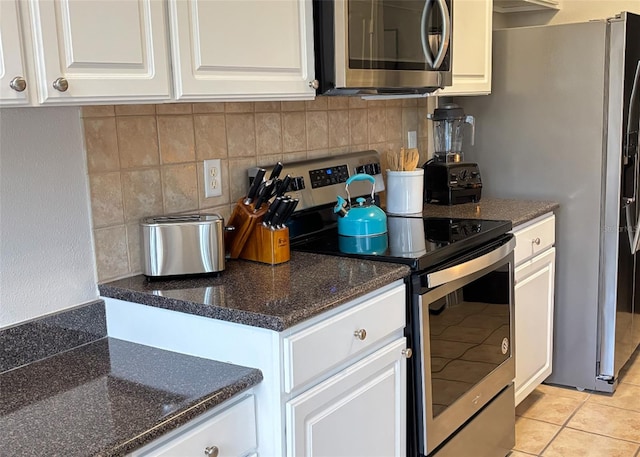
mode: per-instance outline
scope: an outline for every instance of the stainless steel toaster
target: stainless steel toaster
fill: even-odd
[[[140,223],[141,231],[142,271],[144,275],[152,277],[182,275],[201,274],[221,272],[225,269],[224,220],[219,214],[186,214],[182,215],[156,216],[143,219]]]

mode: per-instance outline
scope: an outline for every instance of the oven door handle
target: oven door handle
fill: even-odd
[[[427,286],[431,288],[462,278],[486,268],[508,256],[514,250],[516,243],[515,237],[509,240],[509,241],[498,248],[486,254],[468,261],[464,263],[431,273],[427,274]]]

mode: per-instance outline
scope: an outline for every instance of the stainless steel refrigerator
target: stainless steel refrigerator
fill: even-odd
[[[639,274],[637,229],[640,207],[638,189],[638,140],[640,99],[640,16],[623,13],[615,18],[580,23],[507,29],[494,31],[492,95],[486,96],[457,98],[456,102],[476,118],[476,144],[465,149],[464,160],[478,163],[483,177],[483,196],[553,200],[560,203],[556,216],[556,245],[557,251],[553,367],[547,382],[607,392],[615,390],[620,369],[637,347],[640,337],[640,292],[635,288]]]

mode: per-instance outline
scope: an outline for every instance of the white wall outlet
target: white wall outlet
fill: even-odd
[[[410,148],[417,148],[417,132],[415,131],[408,131],[407,143],[407,147]]]
[[[219,159],[204,160],[204,183],[205,197],[214,197],[222,195],[222,183],[221,160]]]

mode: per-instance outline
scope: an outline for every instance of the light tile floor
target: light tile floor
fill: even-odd
[[[640,356],[637,350],[633,357],[621,372],[619,386],[614,394],[605,394],[548,385],[541,385],[519,404],[516,410],[516,444],[510,457],[640,457]]]

